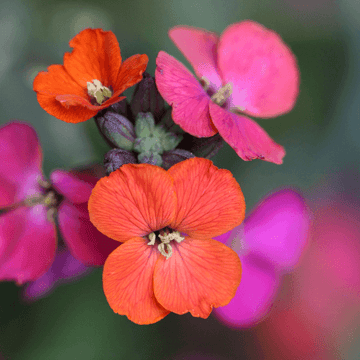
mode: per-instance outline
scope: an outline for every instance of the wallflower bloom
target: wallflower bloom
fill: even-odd
[[[299,90],[299,73],[295,58],[291,51],[276,33],[252,21],[245,21],[229,26],[219,37],[214,33],[201,29],[184,26],[173,27],[169,32],[169,36],[191,64],[200,82],[176,59],[161,50],[156,61],[157,66],[155,74],[156,83],[160,93],[173,108],[172,114],[174,121],[190,134],[199,137],[210,137],[218,132],[243,160],[250,160],[258,158],[281,165],[285,153],[284,148],[275,143],[261,127],[247,116],[270,118],[289,112],[294,106]]]
[[[126,164],[97,183],[89,199],[89,207],[90,219],[97,228],[106,235],[123,243],[109,255],[104,265],[103,284],[105,294],[111,308],[118,314],[125,315],[132,321],[139,324],[150,324],[158,321],[171,312],[182,314],[190,312],[193,316],[207,318],[211,312],[212,308],[226,305],[234,295],[239,284],[241,276],[241,266],[239,258],[233,250],[212,238],[228,231],[241,223],[245,213],[244,197],[238,184],[229,171],[216,168],[209,159],[191,158],[173,166],[167,171],[151,164]]]
[[[124,96],[118,97],[122,92],[140,81],[148,63],[148,55],[133,55],[122,63],[119,45],[115,36],[111,31],[104,31],[100,29],[84,29],[69,42],[74,51],[64,54],[64,65],[51,65],[46,72],[40,72],[36,77],[33,84],[33,88],[36,92],[38,101],[41,107],[50,114],[66,122],[76,123],[88,120],[100,111],[125,98]]]
[[[53,262],[57,247],[57,239],[54,219],[56,212],[60,230],[66,244],[73,256],[86,265],[102,265],[108,255],[115,247],[116,243],[99,232],[90,222],[87,207],[87,203],[92,189],[97,179],[91,176],[77,175],[61,170],[54,170],[50,177],[51,183],[44,179],[41,168],[42,162],[41,148],[36,133],[33,128],[24,123],[12,122],[0,128],[0,209],[4,211],[0,213],[0,280],[13,280],[20,284],[37,279],[45,273]]]
[[[267,320],[258,328],[261,341],[266,344],[265,348],[265,358],[298,359],[349,359],[358,357],[358,338],[360,306],[360,206],[356,192],[357,187],[347,187],[348,183],[341,183],[337,178],[337,188],[328,183],[327,179],[322,179],[321,189],[316,192],[316,196],[323,192],[312,204],[314,216],[311,232],[311,244],[301,265],[292,276],[291,283],[297,285],[289,287],[286,291],[288,300],[281,302]],[[348,351],[353,347],[354,353]],[[340,174],[345,178],[347,174]]]
[[[227,306],[215,310],[215,315],[226,324],[231,327],[248,327],[258,322],[267,314],[271,307],[280,284],[281,276],[284,272],[291,270],[297,264],[307,242],[309,226],[309,214],[304,200],[300,194],[291,189],[284,189],[265,198],[245,220],[243,225],[226,234],[216,238],[231,247],[239,254],[243,269],[243,275],[241,283],[235,296]]]
[[[55,258],[51,266],[47,272],[35,281],[28,283],[25,287],[22,295],[25,300],[30,301],[34,301],[46,296],[59,285],[73,281],[90,273],[91,269],[72,256],[69,250],[65,247],[58,247],[57,249]]]

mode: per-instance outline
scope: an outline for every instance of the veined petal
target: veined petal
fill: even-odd
[[[96,180],[91,184],[79,178],[74,174],[63,170],[56,170],[51,173],[50,178],[53,185],[57,191],[73,203],[83,203],[88,201],[91,194],[93,188],[96,183]]]
[[[58,219],[59,227],[65,241],[73,256],[88,266],[99,266],[103,265],[107,257],[115,248],[119,246],[118,242],[111,239],[99,232],[91,222],[89,216],[86,203],[78,205],[73,204],[67,200],[63,200],[58,211]]]
[[[282,160],[285,155],[285,151],[283,147],[274,142],[264,130],[253,120],[245,116],[232,113],[211,102],[210,105],[210,113],[214,124],[222,137],[236,152],[243,160],[247,161],[255,159],[260,159],[278,164],[282,164]]]
[[[214,315],[227,325],[231,327],[247,327],[255,324],[263,318],[268,313],[275,298],[279,285],[279,274],[265,261],[259,258],[255,258],[250,256],[243,256],[241,261],[243,272],[242,279],[235,296],[228,305],[214,310]]]
[[[42,154],[40,145],[35,130],[27,124],[18,121],[7,124],[0,128],[0,208],[5,207],[24,200],[26,196],[34,195],[36,192],[40,192],[40,188],[37,179],[42,177],[41,167],[42,165]]]
[[[54,259],[57,244],[55,224],[47,220],[46,207],[42,205],[38,205],[31,207],[22,207],[0,215],[0,280],[16,281],[19,285],[29,281],[33,281],[40,277],[47,271]]]
[[[160,253],[152,246],[148,246],[146,241],[142,238],[133,238],[120,246],[110,254],[105,263],[103,274],[103,286],[105,295],[109,304],[113,311],[121,315],[126,315],[132,321],[138,324],[149,324],[157,322],[166,316],[169,312],[158,303],[154,295],[153,284],[153,277],[155,265]]]
[[[176,26],[169,30],[169,36],[193,67],[198,78],[204,77],[209,81],[214,92],[222,86],[222,81],[217,69],[217,45],[219,40],[217,34],[198,28],[187,26]]]
[[[197,137],[209,137],[214,135],[218,132],[213,125],[209,113],[209,108],[210,98],[193,75],[181,63],[171,56],[161,50],[157,56],[156,63],[155,77],[157,88],[162,96],[172,107],[172,118],[183,130]]]
[[[283,41],[278,34],[253,21],[244,21],[230,26],[221,34],[218,47],[218,68],[224,83],[232,83],[232,104],[241,109],[248,115],[266,118],[284,114],[291,110],[295,104],[299,90],[299,72],[295,56]]]
[[[114,92],[113,96],[117,96],[119,95],[128,88],[136,84],[141,81],[143,77],[142,75],[146,69],[148,62],[148,56],[144,54],[142,55],[137,54],[132,56],[124,61],[121,66],[117,77],[113,85]]]
[[[112,86],[116,83],[122,61],[118,42],[115,35],[110,31],[104,31],[101,29],[85,29],[75,36],[68,44],[74,49],[71,53],[65,53],[64,58],[64,67],[67,72],[85,91],[87,87],[87,82],[92,81],[95,79],[100,80],[102,84],[107,87]]]
[[[60,100],[65,96],[62,102],[57,99],[58,95],[52,95],[37,93],[37,99],[40,105],[46,112],[55,117],[63,121],[70,123],[76,123],[85,121],[96,115],[98,111],[91,110],[86,107],[82,105],[75,105],[77,99],[73,98],[71,99],[65,95],[60,95]],[[68,96],[72,97],[71,95]]]
[[[152,232],[160,229],[168,225],[174,217],[176,208],[176,197],[173,185],[173,180],[164,169],[153,165],[145,164],[125,164],[108,176],[100,179],[94,188],[89,200],[89,211],[91,221],[100,232],[115,240],[123,242],[137,236],[144,236]]]
[[[157,301],[165,308],[178,314],[183,314],[189,311],[193,316],[206,318],[210,315],[212,308],[226,305],[233,297],[240,282],[241,276],[241,267],[240,260],[235,252],[221,243],[214,240],[198,240],[187,237],[181,243],[172,245],[173,249],[173,255],[168,259],[161,255],[157,261],[154,273],[154,290]]]
[[[262,256],[272,263],[278,268],[283,269],[291,269],[298,262],[307,242],[310,222],[309,213],[304,198],[296,191],[289,189],[284,189],[270,195],[259,204],[245,221],[244,228],[244,234],[246,243],[248,247],[252,252]]]
[[[208,239],[222,234],[232,229],[238,225],[243,221],[245,214],[245,201],[240,187],[233,176],[230,171],[223,169],[218,169],[210,160],[201,158],[192,158],[179,163],[171,167],[168,171],[174,180],[174,186],[178,200],[177,202],[176,215],[170,225],[172,228],[185,233],[190,236],[199,239]]]

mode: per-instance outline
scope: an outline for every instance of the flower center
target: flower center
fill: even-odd
[[[168,259],[172,256],[173,251],[170,242],[174,240],[178,243],[179,243],[185,239],[185,238],[180,235],[180,232],[166,229],[165,230],[160,230],[158,236],[160,243],[159,245],[158,243],[158,249],[160,253]],[[155,245],[155,244],[157,238],[156,234],[153,232],[148,235],[148,237],[149,241],[147,245]]]
[[[42,193],[30,196],[31,197],[26,198],[24,202],[25,206],[29,206],[29,207],[41,204],[47,206],[47,217],[48,221],[55,222],[55,217],[57,212],[57,208],[60,203],[63,197],[55,191],[52,186],[50,182],[43,180],[39,177],[38,182],[42,189]]]
[[[93,105],[101,105],[101,104],[112,96],[112,93],[110,89],[105,86],[103,86],[101,82],[99,80],[95,79],[91,82],[87,82],[87,89],[89,96],[95,100],[97,102]]]
[[[232,87],[231,83],[229,83],[219,89],[216,93],[211,96],[211,100],[216,104],[220,106],[222,106],[231,95],[232,93]]]

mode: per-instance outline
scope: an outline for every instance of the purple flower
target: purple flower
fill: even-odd
[[[271,307],[279,286],[282,274],[293,269],[298,262],[307,242],[310,221],[308,209],[302,196],[294,190],[284,189],[270,195],[262,201],[240,226],[229,232],[216,238],[215,239],[229,246],[238,253],[242,264],[242,279],[235,296],[228,305],[221,308],[214,309],[214,315],[230,327],[248,327],[258,322],[267,314]]]
[[[26,285],[23,292],[23,296],[25,300],[32,301],[46,296],[57,286],[77,279],[90,273],[91,268],[86,266],[81,262],[72,256],[69,250],[64,247],[58,247],[54,261],[48,271],[38,279]]]
[[[57,241],[55,221],[56,216],[63,239],[71,254],[78,260],[88,266],[101,266],[111,251],[117,247],[118,243],[108,238],[96,230],[90,221],[87,209],[87,203],[92,189],[97,181],[95,177],[56,169],[50,176],[51,182],[46,181],[41,171],[42,159],[42,151],[35,130],[29,125],[19,122],[12,122],[0,128],[0,280],[15,281],[19,284],[39,279],[51,266],[55,257],[57,246]]]

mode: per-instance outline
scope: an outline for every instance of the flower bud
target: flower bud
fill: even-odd
[[[139,163],[146,163],[159,166],[163,166],[162,165],[163,162],[161,157],[158,153],[148,152],[143,152],[138,155],[138,159]]]
[[[189,135],[185,137],[184,142],[189,143],[188,149],[197,157],[208,158],[208,159],[214,156],[220,149],[223,146],[224,142],[220,135],[218,134],[207,138],[196,138]]]
[[[96,119],[98,126],[101,132],[111,145],[115,147],[127,150],[132,150],[136,135],[135,134],[134,126],[128,119],[121,115],[113,112],[108,111],[102,116]]]
[[[130,163],[137,163],[135,156],[131,152],[121,149],[112,149],[105,155],[104,160],[104,164],[107,174],[109,174],[114,171],[121,167],[122,165]]]
[[[195,157],[195,155],[190,152],[186,150],[180,149],[175,149],[173,150],[164,152],[162,155],[162,167],[166,170],[167,170],[172,166],[177,163],[187,159]]]
[[[149,112],[154,114],[155,118],[159,118],[163,112],[165,103],[163,99],[158,91],[156,86],[154,77],[150,76],[148,73],[144,72],[143,74],[143,78],[137,85],[134,92],[131,103],[131,109],[134,116],[136,117],[138,113],[142,112],[144,113]]]
[[[145,113],[140,112],[136,117],[135,124],[135,133],[137,138],[146,138],[152,135],[153,132],[155,127],[155,123],[153,115],[149,112]]]

